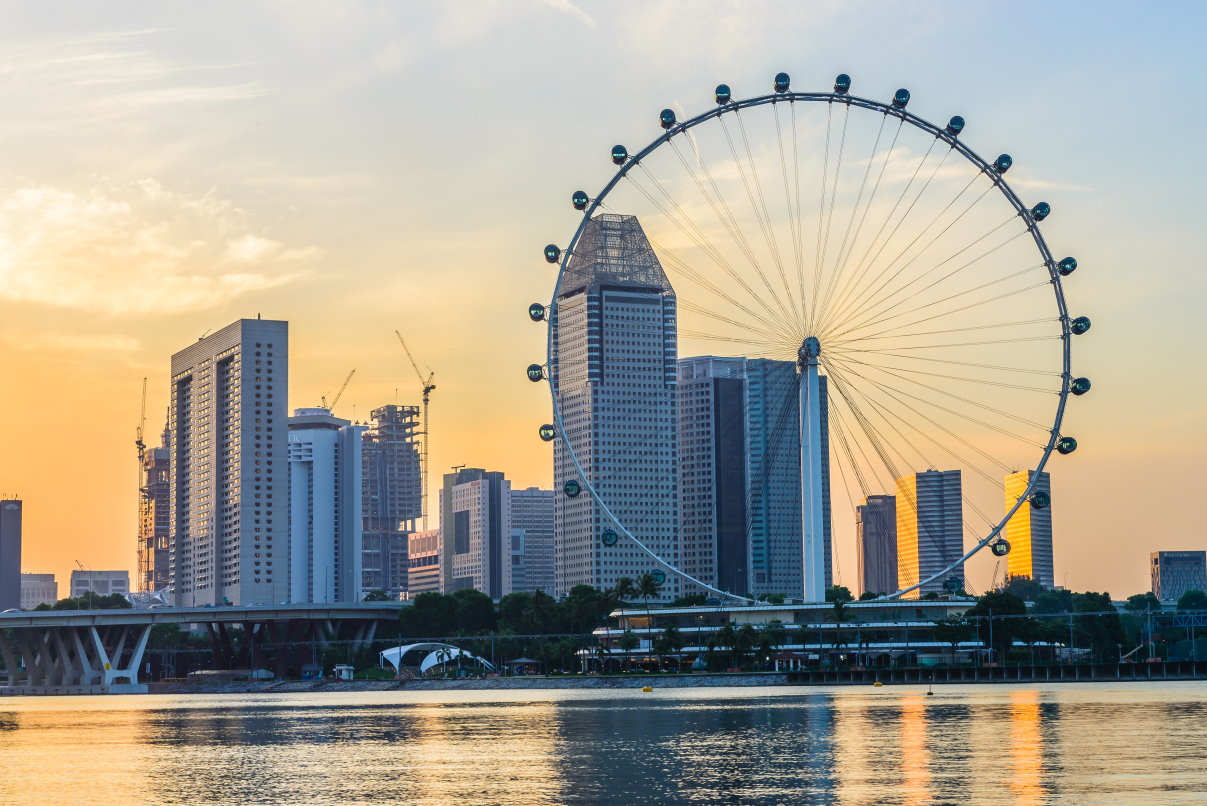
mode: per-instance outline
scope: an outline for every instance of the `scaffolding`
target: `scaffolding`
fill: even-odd
[[[416,438],[419,431],[419,407],[388,405],[371,411],[373,425],[362,435],[362,586],[365,591],[383,591],[395,598],[407,589],[407,536],[416,529],[416,522],[422,515],[422,490],[419,447]]]

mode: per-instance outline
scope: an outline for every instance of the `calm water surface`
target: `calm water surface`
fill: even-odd
[[[1125,685],[939,687],[931,698],[922,689],[905,687],[813,689],[788,688],[640,691],[476,691],[298,695],[160,696],[0,700],[0,804],[445,804],[943,804],[1175,804],[1207,802],[1207,686],[1191,683]]]

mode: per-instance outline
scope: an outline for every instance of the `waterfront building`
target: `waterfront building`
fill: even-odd
[[[1151,591],[1161,601],[1175,601],[1189,590],[1198,590],[1207,592],[1207,551],[1159,551],[1150,553]]]
[[[362,600],[362,514],[361,509],[362,433],[365,427],[334,416],[325,408],[300,408],[287,420],[290,493],[288,550],[277,552],[277,564],[289,563],[290,601],[297,603],[314,602],[354,602]],[[266,573],[272,554],[265,551],[264,558]]]
[[[440,502],[442,514],[441,528],[444,534],[442,557],[447,566],[443,569],[443,590],[447,593],[469,588],[477,589],[497,600],[505,594],[505,570],[510,564],[510,530],[511,485],[502,472],[473,468],[465,468],[445,476]]]
[[[362,436],[362,587],[365,592],[376,590],[387,592],[394,599],[407,589],[409,571],[406,536],[415,530],[417,521],[422,515],[420,456],[415,438],[418,428],[419,406],[386,405],[370,412],[373,423]]]
[[[54,574],[22,573],[20,583],[21,602],[19,607],[23,610],[32,610],[41,604],[54,605],[58,600],[58,586]]]
[[[636,578],[660,568],[643,549],[633,543],[585,492],[572,497],[564,493],[566,483],[592,481],[609,511],[643,545],[674,568],[680,563],[679,533],[676,374],[677,334],[675,293],[636,217],[601,213],[588,221],[566,267],[551,316],[553,350],[549,379],[558,398],[564,431],[554,444],[555,514],[555,589],[560,596],[579,583],[609,589],[621,575]],[[665,601],[681,595],[680,576],[668,572],[661,593]],[[602,534],[611,529],[619,535],[615,545],[603,545]],[[563,440],[572,446],[582,469],[575,466]]]
[[[171,357],[169,503],[169,586],[173,603],[178,606],[231,603],[236,605],[278,603],[290,599],[288,574],[289,500],[286,430],[288,375],[288,322],[244,318],[201,339]],[[257,555],[277,554],[274,567]]]
[[[553,490],[543,490],[537,487],[531,487],[511,491],[510,545],[511,563],[511,583],[506,586],[509,592],[527,591],[532,592],[540,590],[552,596],[555,590],[554,581],[554,551],[555,495]]]
[[[82,569],[72,571],[70,581],[70,594],[71,598],[87,597],[91,591],[92,595],[106,596],[113,594],[120,594],[125,595],[131,591],[129,570],[100,570]]]
[[[143,455],[140,475],[137,591],[156,591],[167,587],[169,582],[170,526],[171,522],[170,493],[170,424],[165,423],[160,446],[146,449]]]
[[[901,588],[912,586],[943,570],[946,566],[960,558],[963,553],[962,484],[960,470],[942,471],[931,469],[896,480],[896,522],[898,557],[898,582]],[[945,579],[953,577],[964,580],[964,566],[960,563],[946,578],[935,580],[908,594],[909,598],[916,598],[929,592],[943,593]]]
[[[875,495],[864,498],[862,504],[856,507],[856,542],[858,562],[858,597],[866,592],[885,594],[898,590],[898,565],[896,497],[888,495]]]
[[[1008,556],[1008,573],[1012,576],[1027,577],[1050,589],[1055,587],[1051,505],[1038,510],[1025,501],[1007,523],[1003,536],[1011,546]],[[1029,470],[1008,474],[1005,479],[1005,504],[1007,511],[1021,498],[1035,473]],[[1035,492],[1051,493],[1050,475],[1043,471],[1036,482]]]
[[[19,609],[21,605],[21,574],[22,524],[23,502],[16,499],[0,499],[0,612],[9,609]]]
[[[443,592],[441,585],[442,530],[438,529],[414,532],[408,534],[408,579],[406,596],[413,600],[416,595],[425,592]]]

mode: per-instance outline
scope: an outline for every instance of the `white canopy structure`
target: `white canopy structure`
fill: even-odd
[[[484,659],[464,651],[457,647],[443,643],[418,643],[385,650],[379,653],[380,658],[394,666],[396,670],[400,670],[402,657],[412,651],[428,651],[420,665],[420,670],[423,674],[432,667],[462,657],[480,663],[490,671],[494,671],[494,665]]]

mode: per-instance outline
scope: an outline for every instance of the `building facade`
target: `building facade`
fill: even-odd
[[[442,529],[425,530],[408,534],[408,582],[406,596],[411,599],[423,592],[443,592],[441,581]]]
[[[371,411],[372,424],[362,436],[362,587],[366,592],[374,590],[385,591],[394,599],[407,589],[409,572],[407,535],[415,531],[421,512],[422,498],[419,448],[415,440],[418,429],[419,407],[388,405]]]
[[[856,509],[856,538],[858,569],[858,584],[857,597],[866,592],[881,594],[894,593],[898,588],[898,562],[896,497],[887,495],[867,496]]]
[[[511,491],[510,547],[511,559],[511,582],[507,587],[508,592],[535,591],[540,590],[552,596],[555,592],[554,567],[555,494],[553,490],[544,490],[534,487]]]
[[[288,422],[290,505],[288,552],[277,555],[281,559],[289,558],[290,602],[355,602],[362,600],[362,511],[361,456],[363,426],[353,426],[350,421],[335,417],[325,408],[302,408]]]
[[[1032,507],[1028,502],[1024,502],[1006,524],[1004,536],[1011,548],[1008,558],[1008,573],[1012,576],[1024,576],[1036,581],[1048,589],[1056,587],[1053,557],[1052,506],[1039,509]],[[1005,477],[1005,504],[1007,512],[1022,497],[1035,473],[1028,470],[1010,474]],[[1036,482],[1035,491],[1051,494],[1050,475],[1043,471]]]
[[[449,593],[468,588],[479,590],[497,600],[505,594],[506,567],[510,565],[510,484],[501,472],[467,468],[445,476],[445,486],[441,493],[441,511],[446,515],[441,524],[444,554],[449,561],[445,577],[444,592]]]
[[[21,608],[21,576],[22,524],[23,502],[16,499],[0,499],[0,611]]]
[[[229,602],[236,605],[277,603],[289,600],[289,492],[286,431],[288,376],[288,322],[245,318],[203,338],[172,356],[170,401],[169,514],[169,589],[177,607]],[[277,555],[270,566],[268,554]]]
[[[1153,594],[1161,601],[1175,601],[1189,590],[1198,590],[1207,592],[1207,551],[1159,551],[1150,554],[1150,569]]]
[[[944,569],[963,555],[962,479],[960,470],[944,471],[928,470],[896,480],[896,510],[898,561],[898,581],[901,588],[915,585]],[[917,598],[929,592],[943,593],[945,579],[936,579],[911,592],[908,598]],[[962,563],[953,569],[950,575],[964,581],[964,567]]]
[[[155,591],[168,587],[171,521],[170,492],[170,429],[167,423],[161,437],[161,445],[144,450],[140,472],[138,567],[136,583],[139,591]]]
[[[53,605],[58,601],[58,585],[54,574],[22,573],[20,582],[21,590],[21,602],[20,609],[25,610],[32,610],[42,604]]]
[[[677,307],[673,289],[636,217],[601,213],[588,221],[565,270],[551,317],[553,352],[549,376],[559,405],[564,431],[554,443],[555,517],[555,590],[560,596],[579,584],[610,589],[621,575],[633,578],[661,569],[645,549],[675,568],[680,564],[678,493],[677,377]],[[681,594],[682,580],[678,574],[666,573],[661,600],[666,602]],[[596,487],[611,519],[586,490],[586,481]],[[584,491],[573,497],[564,492],[569,481],[581,485]],[[615,545],[604,545],[602,535],[610,529],[619,535]],[[580,468],[572,461],[566,444],[572,446]],[[625,535],[626,529],[642,546]]]
[[[130,576],[129,571],[121,570],[95,570],[86,569],[72,571],[70,580],[71,598],[87,597],[91,591],[92,595],[106,596],[113,594],[120,594],[125,595],[131,591]]]

